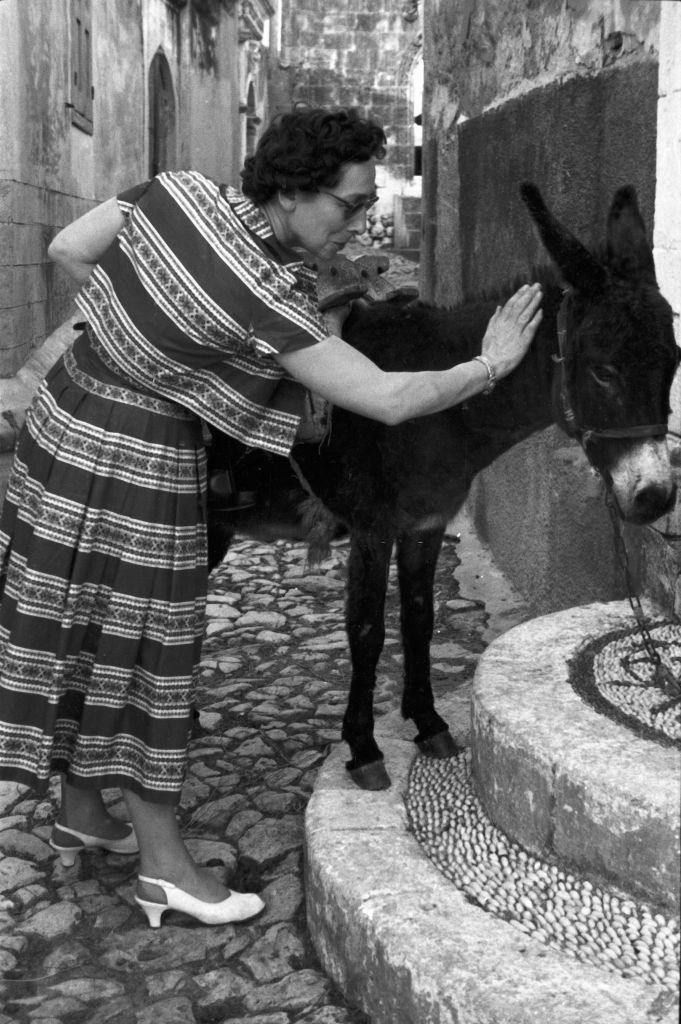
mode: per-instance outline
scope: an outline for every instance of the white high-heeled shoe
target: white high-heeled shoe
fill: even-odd
[[[53,827],[49,843],[52,848],[59,853],[61,863],[66,867],[71,867],[75,863],[76,855],[84,849],[102,849],[109,852],[127,855],[138,853],[139,848],[135,832],[131,825],[129,834],[119,839],[109,839],[85,834],[57,823]],[[66,845],[59,842],[60,835],[71,837],[79,842]]]
[[[173,909],[189,915],[207,925],[216,925],[244,921],[252,918],[261,912],[265,905],[261,898],[255,893],[240,893],[232,891],[227,899],[214,903],[200,900],[169,882],[139,875],[139,881],[160,887],[164,892],[167,903],[156,903],[135,895],[134,899],[145,913],[152,928],[160,927],[162,915],[166,910]]]

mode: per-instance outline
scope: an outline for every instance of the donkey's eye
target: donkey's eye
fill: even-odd
[[[589,372],[596,383],[602,387],[610,387],[617,381],[617,372],[614,367],[608,365],[592,366]]]

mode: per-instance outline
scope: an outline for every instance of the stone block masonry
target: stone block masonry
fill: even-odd
[[[4,377],[14,376],[34,349],[67,317],[73,302],[74,288],[65,278],[57,274],[47,255],[47,248],[56,231],[86,211],[92,204],[74,196],[15,180],[0,181],[0,374]]]
[[[421,47],[418,21],[404,17],[404,4],[398,0],[378,0],[370,5],[362,5],[352,1],[332,8],[313,0],[300,0],[282,13],[282,37],[280,61],[284,73],[275,105],[284,110],[299,101],[317,105],[359,106],[384,126],[388,140],[388,152],[382,167],[380,184],[384,195],[401,194],[413,178],[413,102],[410,91],[410,77]]]

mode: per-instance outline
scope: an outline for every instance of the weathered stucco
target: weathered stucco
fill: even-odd
[[[614,190],[623,183],[636,185],[643,215],[652,232],[655,186],[655,114],[657,98],[657,64],[647,61],[605,69],[599,76],[576,77],[522,94],[462,124],[459,130],[460,237],[461,281],[466,295],[497,288],[517,278],[527,279],[533,266],[549,263],[518,192],[518,182],[527,179],[536,182],[558,216],[587,245],[599,245],[604,240],[605,220]],[[538,608],[547,610],[624,595],[622,572],[613,556],[613,534],[600,480],[594,476],[579,448],[554,428],[517,446],[480,477],[472,492],[471,505],[494,545],[501,564]],[[533,126],[527,139],[525,125]]]
[[[578,0],[567,5],[561,0],[460,0],[424,0],[424,55],[426,66],[424,101],[425,150],[424,187],[425,248],[422,269],[422,294],[427,300],[446,304],[458,300],[463,293],[460,227],[451,216],[452,207],[464,209],[471,198],[469,192],[460,197],[459,167],[464,123],[515,99],[518,118],[515,157],[527,150],[528,165],[542,157],[536,150],[556,132],[567,138],[568,151],[573,143],[561,120],[564,110],[545,107],[541,123],[522,116],[524,97],[541,87],[551,87],[557,105],[562,87],[569,88],[572,78],[592,82],[592,110],[584,113],[590,120],[579,126],[575,117],[571,125],[579,127],[578,143],[591,164],[593,178],[598,178],[598,159],[591,156],[587,138],[595,115],[600,122],[598,78],[609,69],[631,67],[639,63],[657,64],[660,4],[646,0]],[[498,182],[504,170],[510,183],[515,168],[508,167],[505,152],[494,148],[478,169],[480,190],[485,189],[490,174]],[[557,147],[549,145],[544,160],[546,166],[557,157]],[[569,182],[564,181],[562,192],[567,194]],[[636,116],[637,103],[628,112]],[[619,147],[624,152],[625,133]],[[619,121],[627,120],[623,110]],[[633,152],[629,165],[637,159]]]
[[[232,6],[228,13],[224,10],[215,31],[214,61],[207,65],[197,52],[201,40],[195,28],[192,34],[186,27],[183,37],[180,82],[180,105],[183,130],[180,142],[179,166],[199,170],[218,180],[238,184],[242,158],[237,127],[239,119],[238,24],[236,7]]]
[[[543,86],[513,99],[463,123],[459,129],[460,244],[463,288],[465,295],[502,287],[519,276],[525,277],[534,265],[547,265],[549,261],[517,188],[524,179],[535,182],[558,217],[587,245],[599,246],[604,239],[606,217],[615,189],[624,184],[634,184],[651,242],[654,211],[657,81],[657,63],[648,61],[612,67],[595,76],[581,76]]]
[[[678,240],[678,129],[672,129],[674,101],[665,95],[658,105],[658,54],[677,22],[664,10],[667,38],[660,34],[661,10],[681,6],[651,2],[588,0],[566,4],[560,0],[484,0],[426,1],[424,46],[426,63],[424,185],[424,241],[420,289],[425,300],[450,305],[468,294],[500,287],[517,277],[528,279],[535,264],[548,262],[517,192],[523,179],[536,181],[551,207],[587,245],[602,242],[605,216],[615,187],[635,184],[652,242],[656,205],[656,166],[677,167],[675,194],[667,191],[665,222]],[[471,510],[502,567],[538,610],[551,610],[582,602],[622,596],[623,580],[614,555],[612,531],[602,498],[602,487],[578,447],[552,428],[514,448],[480,476],[471,493]],[[666,58],[664,77],[669,97],[678,89],[678,31],[676,58]],[[656,227],[656,257],[669,251],[669,266],[678,269],[673,243]],[[665,150],[656,127],[665,120],[677,147]],[[640,530],[634,544],[645,543]]]
[[[679,187],[681,176],[681,3],[677,1],[660,6],[660,42],[657,117],[657,154],[654,241],[654,255],[657,279],[663,293],[672,305],[677,344],[681,345],[681,193]],[[626,530],[627,540],[638,585],[667,609],[681,615],[681,503],[678,499],[674,511],[645,531]],[[677,469],[681,466],[681,375],[677,374],[672,388],[669,443],[673,462]]]

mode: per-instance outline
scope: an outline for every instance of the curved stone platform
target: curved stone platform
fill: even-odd
[[[414,730],[395,713],[380,720],[377,733],[393,782],[391,790],[365,793],[352,785],[344,768],[345,747],[336,746],[322,768],[306,813],[306,898],[309,930],[323,965],[351,1002],[362,1007],[374,1024],[542,1024],[642,1024],[646,1021],[669,1024],[677,1019],[678,1005],[661,989],[600,970],[553,949],[473,905],[428,860],[416,840],[408,833],[403,798],[415,749],[411,737]],[[459,691],[437,705],[461,742],[466,740],[470,722],[469,694]]]
[[[594,711],[568,684],[569,663],[592,638],[612,631],[630,629],[636,624],[627,601],[584,606],[537,618],[508,631],[489,646],[478,665],[474,684],[472,728],[473,771],[476,790],[491,819],[509,836],[536,853],[551,853],[600,879],[613,881],[625,890],[678,914],[680,877],[681,752],[638,737],[625,727]]]

